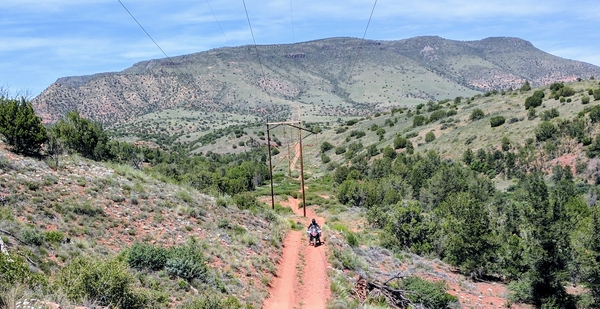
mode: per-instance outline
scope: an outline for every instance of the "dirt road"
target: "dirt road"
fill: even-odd
[[[263,305],[263,309],[325,309],[330,295],[330,286],[327,274],[328,263],[326,253],[326,243],[316,247],[309,246],[305,230],[298,231],[290,231],[284,241],[283,254],[277,269],[277,275],[272,281],[268,296]],[[302,216],[303,212],[299,206],[299,199],[289,198],[287,202],[282,202],[282,206],[291,207],[296,215]],[[310,223],[310,219],[315,218],[320,225],[324,225],[324,219],[316,216],[312,209],[307,208],[307,218],[298,219],[306,226]]]

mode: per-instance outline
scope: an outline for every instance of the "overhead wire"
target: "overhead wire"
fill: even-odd
[[[344,93],[345,93],[350,82],[350,80],[352,76],[353,70],[355,66],[359,56],[362,49],[369,26],[376,6],[377,4],[377,0],[375,0],[364,32],[362,37],[361,42],[355,56],[350,69],[349,75],[344,88]]]
[[[220,24],[220,23],[217,18],[216,15],[213,10],[209,2],[209,0],[206,0],[206,2],[210,9],[212,14],[220,29],[228,45],[229,45],[229,43],[224,31]]]
[[[166,53],[160,46],[152,37],[141,24],[134,16],[124,4],[121,0],[117,0],[132,18],[145,33],[152,41],[163,54],[172,64],[176,64],[175,63]],[[185,75],[180,69],[178,66],[175,66],[178,71],[183,75],[185,76]]]
[[[292,0],[290,0],[290,10],[292,29],[292,34],[293,38],[292,43],[295,43],[295,37],[294,20],[293,9]]]
[[[266,88],[266,84],[267,82],[262,63],[261,59],[257,46],[255,38],[249,16],[245,0],[242,0],[243,2],[244,7],[247,19],[252,37],[257,58],[258,58],[259,64],[263,78],[263,89],[267,94],[269,98],[269,102],[271,103],[272,101],[270,93],[268,92]]]

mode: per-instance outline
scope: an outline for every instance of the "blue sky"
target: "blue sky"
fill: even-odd
[[[120,71],[139,61],[164,57],[162,53],[139,27],[117,0],[1,0],[0,5],[0,88],[9,89],[11,94],[24,93],[35,96],[60,77]],[[435,35],[454,40],[477,40],[492,36],[506,36],[517,37],[530,41],[539,49],[561,57],[600,65],[600,6],[596,0],[571,1],[497,0],[452,0],[414,1],[378,0],[366,39],[395,40],[424,35]],[[221,47],[253,44],[242,0],[121,0],[169,57]],[[257,44],[291,43],[330,37],[362,37],[373,5],[374,0],[245,0]]]

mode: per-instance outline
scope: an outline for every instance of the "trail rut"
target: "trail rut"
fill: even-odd
[[[277,275],[272,281],[268,297],[263,304],[263,309],[325,309],[330,295],[330,286],[327,271],[329,265],[327,260],[326,243],[316,247],[309,246],[304,228],[300,231],[290,231],[284,241],[283,253],[277,268]],[[315,218],[321,227],[325,223],[324,219],[315,215],[315,211],[307,207],[307,218],[302,218],[303,210],[298,208],[299,200],[290,197],[288,201],[282,202],[283,206],[291,207],[296,215],[299,216],[298,220],[308,227],[310,219]]]

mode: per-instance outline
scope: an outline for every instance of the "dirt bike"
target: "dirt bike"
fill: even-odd
[[[321,244],[321,230],[319,227],[315,226],[311,226],[307,231],[309,238],[309,245],[317,246]]]

